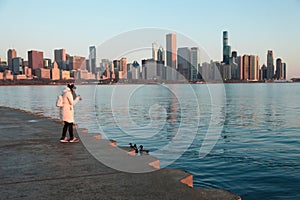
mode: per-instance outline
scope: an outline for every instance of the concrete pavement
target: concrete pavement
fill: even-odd
[[[145,173],[128,173],[119,171],[108,167],[100,162],[92,156],[82,143],[88,139],[83,137],[81,142],[63,144],[59,142],[62,128],[62,124],[48,118],[19,110],[0,107],[0,199],[144,199],[218,199],[227,200],[239,199],[240,197],[230,192],[220,189],[208,189],[192,188],[186,185],[191,183],[192,177],[189,173],[181,170],[173,169],[162,169]],[[118,148],[111,146],[104,147],[110,141],[101,141],[102,147],[108,149],[106,152],[114,151],[115,155],[124,154]],[[152,156],[147,160],[137,161],[145,163],[156,160]],[[121,157],[126,160],[126,158],[133,159],[132,155],[125,154]],[[102,140],[100,136],[94,136],[95,141]],[[84,134],[85,130],[80,130],[79,135]]]

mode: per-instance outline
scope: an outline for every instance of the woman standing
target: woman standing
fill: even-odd
[[[74,115],[74,109],[73,107],[81,98],[79,94],[74,100],[73,97],[73,93],[76,88],[74,84],[68,84],[66,88],[63,92],[63,106],[61,111],[62,115],[62,119],[64,123],[64,126],[62,132],[62,136],[60,140],[60,142],[65,143],[70,142],[72,143],[77,142],[80,140],[78,138],[74,137],[73,131]],[[67,137],[66,137],[67,129],[69,132],[69,137],[70,135],[69,141]]]

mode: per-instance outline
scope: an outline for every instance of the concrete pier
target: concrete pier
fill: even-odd
[[[62,128],[62,124],[51,119],[24,111],[0,107],[0,199],[140,199],[206,199],[220,199],[225,200],[242,199],[237,195],[221,189],[208,189],[192,188],[192,175],[185,171],[174,169],[162,169],[153,171],[146,173],[128,173],[119,171],[106,166],[100,162],[93,156],[89,152],[83,144],[84,140],[92,140],[103,143],[103,147],[107,152],[111,151],[116,156],[123,154],[122,150],[112,145],[105,147],[105,144],[109,144],[113,142],[103,140],[100,134],[92,136],[85,129],[77,129],[82,132],[78,135],[87,134],[79,143],[67,143],[63,144],[59,142]],[[149,169],[157,167],[159,163],[155,158],[146,156],[139,161],[141,165],[148,162],[154,165],[147,165]],[[131,159],[135,157],[126,153],[124,158]]]

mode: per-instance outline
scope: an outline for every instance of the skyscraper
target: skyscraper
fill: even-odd
[[[158,44],[155,42],[153,42],[152,45],[152,59],[155,61],[159,60],[158,59]]]
[[[14,75],[22,74],[23,68],[22,70],[23,65],[23,61],[21,57],[16,57],[12,59],[12,70],[11,70]]]
[[[69,66],[70,70],[86,70],[86,61],[85,57],[79,56],[70,56],[69,59]]]
[[[223,31],[223,63],[228,64],[229,64],[229,61],[231,52],[231,48],[228,44],[228,33],[227,31]]]
[[[257,81],[259,78],[259,57],[256,55],[250,55],[249,66],[249,80],[253,80]]]
[[[191,80],[196,80],[198,76],[198,74],[200,74],[199,70],[200,60],[200,51],[198,47],[192,47],[191,50]]]
[[[164,66],[165,62],[165,52],[163,47],[161,45],[160,48],[158,50],[157,55],[157,59],[158,63],[163,64]]]
[[[51,80],[60,80],[60,70],[59,69],[56,61],[54,61],[53,66],[50,72]]]
[[[286,63],[282,63],[283,75],[283,79],[286,80]]]
[[[158,48],[157,57],[157,76],[161,77],[159,78],[165,80],[166,78],[166,74],[165,59],[165,52],[162,46],[160,46],[159,50]]]
[[[281,58],[277,58],[276,61],[276,71],[275,75],[277,80],[283,79],[283,73],[284,75],[283,70],[282,62]]]
[[[119,76],[120,66],[120,60],[113,60],[113,65],[112,70],[116,80],[117,82],[119,80]]]
[[[191,80],[191,49],[187,47],[182,47],[184,48],[178,48],[177,54],[178,68],[179,73],[185,77],[185,79],[190,80]]]
[[[264,64],[263,64],[260,71],[261,71],[260,74],[260,80],[266,80],[267,78],[267,66]]]
[[[267,78],[268,80],[273,79],[274,75],[274,59],[273,52],[272,50],[268,50],[267,57]]]
[[[248,55],[243,55],[242,61],[243,75],[243,80],[249,80],[249,70],[250,66],[249,68],[250,62],[250,56]]]
[[[28,51],[28,64],[31,69],[34,70],[45,67],[43,65],[44,63],[43,52],[34,50],[30,50],[32,51]]]
[[[142,62],[142,78],[145,80],[157,80],[157,62],[152,59],[143,59]]]
[[[238,56],[236,59],[237,65],[237,79],[239,80],[243,80],[243,72],[244,74],[243,69],[243,58],[242,56]]]
[[[134,61],[132,65],[132,70],[131,68],[132,74],[132,79],[140,79],[140,67],[137,61]]]
[[[176,79],[175,74],[171,72],[174,71],[177,69],[177,57],[176,53],[177,49],[176,44],[176,34],[171,33],[166,35],[166,59],[168,68],[172,68],[174,70],[167,69],[167,77],[165,77],[169,80],[173,80]]]
[[[119,78],[122,79],[127,79],[127,61],[126,57],[124,57],[120,59],[120,63]]]
[[[67,68],[66,62],[67,62],[66,50],[64,49],[55,49],[54,52],[54,60],[55,60],[57,64],[59,69],[64,70],[68,69]]]
[[[96,64],[97,66],[96,61],[96,47],[94,46],[90,46],[89,49],[90,54],[89,55],[89,59],[90,67],[89,65],[88,71],[93,73],[94,75],[96,71]]]
[[[13,63],[12,60],[14,58],[17,56],[17,53],[15,49],[9,49],[7,52],[7,62],[9,70],[13,71],[12,68]]]

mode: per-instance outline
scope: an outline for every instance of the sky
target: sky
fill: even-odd
[[[95,0],[76,1],[66,0],[0,0],[0,17],[1,21],[0,36],[0,58],[6,60],[7,51],[10,47],[16,49],[18,56],[27,59],[27,50],[40,50],[44,52],[44,57],[53,59],[53,50],[59,48],[65,48],[70,55],[76,55],[87,56],[89,46],[93,45],[97,46],[114,37],[127,32],[147,28],[153,28],[167,30],[171,32],[179,33],[194,41],[205,50],[211,59],[222,61],[222,32],[226,30],[229,34],[229,42],[232,50],[236,50],[239,55],[248,54],[258,55],[260,59],[260,66],[266,62],[267,50],[273,50],[275,61],[279,56],[287,65],[287,78],[300,77],[300,28],[299,24],[300,18],[300,0],[254,0],[250,1],[228,0],[189,0],[185,1],[165,0],[111,0],[107,1]],[[165,47],[165,43],[161,44]]]

